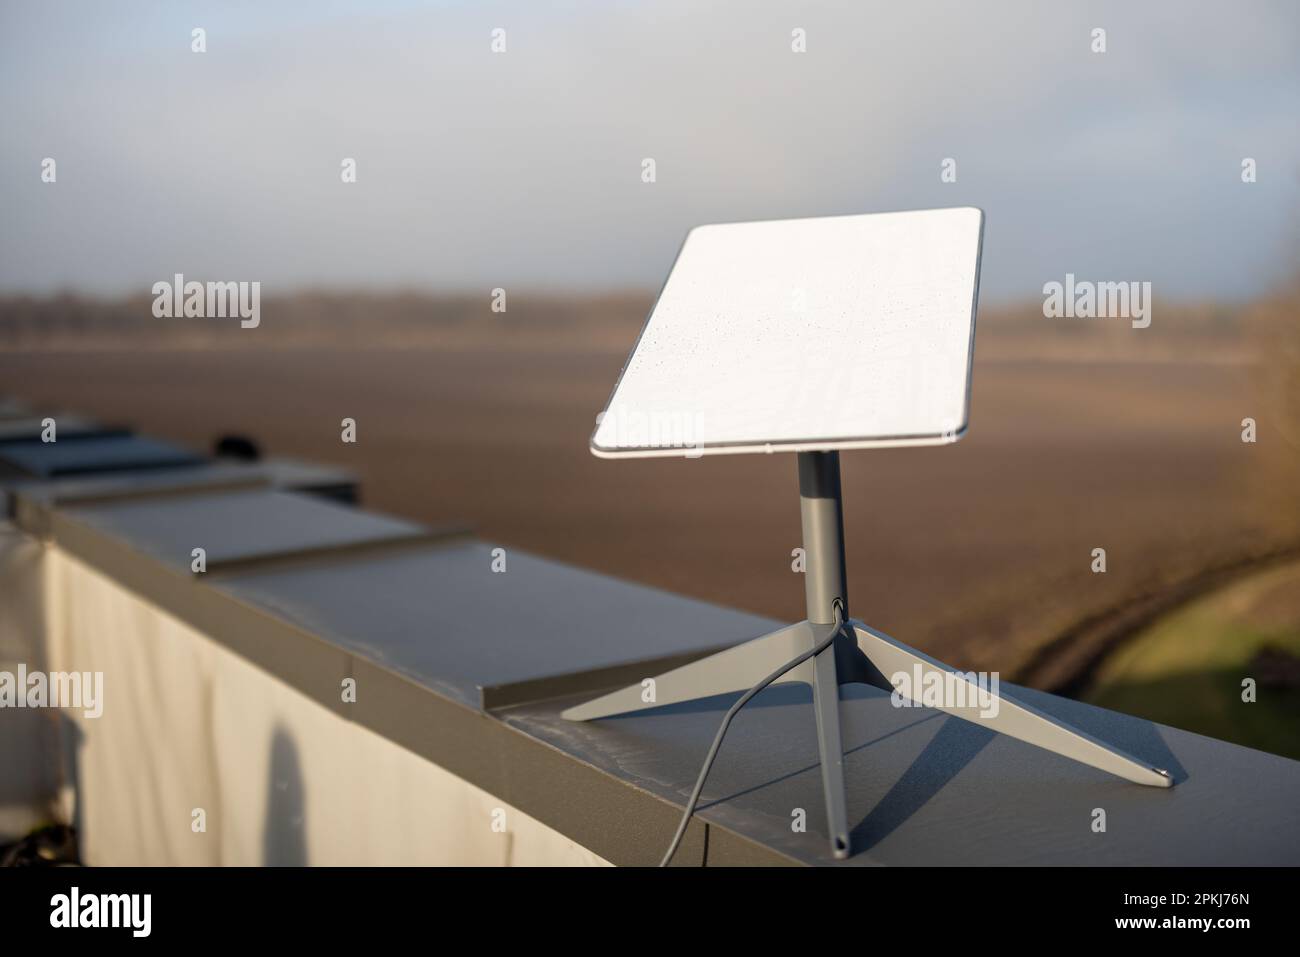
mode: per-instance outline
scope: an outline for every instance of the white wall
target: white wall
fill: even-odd
[[[592,865],[606,862],[568,839],[437,766],[332,713],[63,552],[48,549],[46,584],[51,670],[104,672],[104,708],[98,719],[66,711],[75,765],[80,844],[84,861],[92,865],[429,864],[486,865]],[[191,828],[196,807],[206,811],[206,832]],[[493,831],[493,811],[505,811],[505,832]]]
[[[0,841],[14,839],[47,822],[55,816],[57,789],[58,715],[46,711],[0,708]],[[16,674],[20,664],[30,669],[44,669],[43,645],[44,621],[42,574],[46,549],[42,544],[19,531],[10,523],[0,519],[0,671]]]

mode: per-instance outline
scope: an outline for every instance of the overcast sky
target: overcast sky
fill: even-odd
[[[304,288],[428,289],[657,287],[686,230],[696,223],[970,204],[987,211],[982,291],[986,298],[1040,296],[1043,283],[1072,271],[1081,279],[1152,281],[1160,296],[1240,298],[1256,294],[1300,259],[1300,5],[1292,2],[1044,3],[601,2],[567,3],[83,2],[7,0],[0,12],[0,291],[138,293],[179,271],[194,279],[262,280],[264,295]],[[1258,161],[1258,183],[1241,183],[1242,157]],[[356,158],[358,182],[340,182],[342,158]],[[1092,28],[1106,28],[1107,53],[1090,52]],[[207,53],[191,53],[192,28],[207,30]],[[57,183],[41,183],[42,158],[57,160]],[[957,183],[940,182],[941,161],[956,159]],[[494,27],[506,29],[507,53],[490,52]],[[657,183],[640,182],[644,157],[656,160]],[[791,52],[793,29],[806,30],[807,53]]]

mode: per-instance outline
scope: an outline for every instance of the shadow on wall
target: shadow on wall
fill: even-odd
[[[264,817],[263,862],[264,866],[306,866],[308,862],[305,834],[305,806],[306,798],[297,747],[289,733],[283,727],[277,727],[271,743],[266,812]]]

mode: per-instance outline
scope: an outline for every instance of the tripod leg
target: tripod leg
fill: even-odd
[[[960,672],[854,620],[858,647],[865,657],[864,668],[850,678],[901,693],[906,689],[911,700],[924,705],[921,683],[914,678],[942,681],[942,689],[957,688],[962,694],[950,698],[947,693],[941,695],[940,710],[1139,784],[1168,788],[1174,783],[1168,774],[1057,720],[1030,706],[978,687]],[[889,679],[901,673],[910,679],[896,688]],[[951,706],[956,698],[964,703]]]
[[[814,627],[805,621],[736,646],[655,677],[655,695],[652,701],[642,700],[643,689],[640,684],[627,687],[565,710],[561,716],[567,720],[583,721],[652,708],[731,692],[747,690],[800,653],[812,649],[815,638]],[[814,683],[813,662],[807,660],[775,683],[797,682]]]
[[[839,716],[839,685],[835,656],[836,650],[833,645],[815,657],[814,700],[821,766],[829,832],[834,856],[841,859],[848,857],[850,848],[843,771],[843,752]]]

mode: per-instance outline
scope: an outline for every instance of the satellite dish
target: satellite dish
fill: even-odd
[[[665,862],[677,847],[730,718],[760,687],[779,682],[805,682],[813,688],[828,824],[834,857],[850,854],[838,708],[840,684],[864,682],[1133,781],[1162,788],[1173,785],[1169,774],[985,685],[848,616],[839,465],[839,450],[952,443],[967,431],[983,213],[973,208],[948,209],[700,226],[690,232],[592,435],[591,450],[600,457],[676,456],[785,451],[797,452],[805,568],[807,620],[657,676],[655,701],[644,702],[640,683],[563,711],[570,720],[589,720],[722,694],[747,691],[727,714]],[[957,692],[922,701],[926,685]]]

